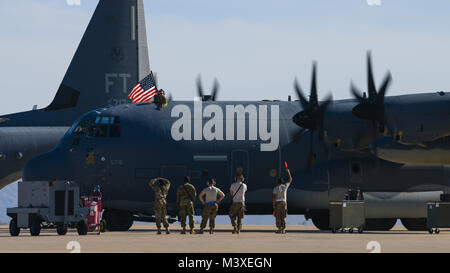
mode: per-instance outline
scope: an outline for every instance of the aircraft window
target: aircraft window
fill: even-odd
[[[72,134],[77,135],[85,135],[87,132],[88,128],[88,124],[86,123],[80,123],[74,130]]]
[[[94,118],[96,119],[85,120],[76,125],[74,131],[73,129],[72,135],[77,135],[102,138],[109,137],[115,138],[120,137],[121,128],[120,127],[120,122],[118,117],[106,117],[98,116]]]
[[[115,117],[102,117],[98,116],[97,118],[96,116],[96,120],[95,123],[98,124],[106,125],[110,125],[115,123]]]
[[[95,131],[95,135],[93,136],[98,137],[107,137],[108,127],[107,125],[98,125],[100,126],[96,126]]]

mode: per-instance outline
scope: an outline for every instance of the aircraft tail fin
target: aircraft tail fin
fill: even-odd
[[[58,90],[51,104],[44,109],[50,111],[75,107],[76,111],[82,113],[104,106],[129,103],[128,94],[136,83],[150,73],[143,0],[100,0],[98,5]]]

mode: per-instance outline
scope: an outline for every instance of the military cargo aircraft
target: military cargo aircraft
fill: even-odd
[[[0,116],[0,189],[8,184],[20,179],[23,167],[27,161],[37,155],[52,150],[70,126],[81,114],[106,105],[114,105],[128,103],[128,94],[130,89],[139,80],[150,72],[143,4],[143,0],[100,0],[98,5],[60,86],[52,102],[46,107],[42,109]]]
[[[247,200],[247,214],[272,214],[272,191],[277,177],[285,175],[283,164],[288,161],[294,180],[288,194],[289,214],[305,214],[320,229],[329,229],[329,201],[343,199],[349,188],[363,191],[366,202],[367,229],[390,230],[399,218],[408,230],[426,229],[426,201],[439,200],[441,194],[449,193],[450,167],[439,164],[427,166],[384,160],[384,155],[389,154],[400,161],[401,156],[396,149],[391,152],[383,140],[421,146],[443,143],[450,134],[450,93],[441,92],[385,97],[392,76],[387,75],[377,90],[373,76],[370,53],[367,59],[368,82],[367,95],[363,94],[352,83],[351,92],[356,99],[333,100],[330,94],[322,101],[318,100],[316,67],[314,63],[310,94],[308,99],[297,82],[294,85],[299,101],[215,101],[217,90],[207,99],[200,97],[193,101],[171,101],[166,108],[160,109],[153,103],[129,104],[102,108],[86,113],[75,122],[54,150],[36,157],[27,163],[23,173],[24,180],[64,179],[77,181],[85,192],[100,184],[105,198],[105,217],[109,230],[128,230],[134,220],[151,221],[153,213],[153,195],[148,183],[151,178],[162,176],[172,181],[172,189],[168,197],[168,213],[173,218],[177,214],[175,189],[181,184],[185,175],[189,175],[193,184],[201,191],[209,177],[215,177],[218,187],[227,190],[236,172],[243,172],[248,185]],[[230,203],[229,195],[220,206],[219,213],[226,214]],[[428,160],[425,155],[420,159],[408,159],[416,164]],[[201,211],[201,203],[196,201],[197,214]]]

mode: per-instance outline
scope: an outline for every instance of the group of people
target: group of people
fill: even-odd
[[[207,187],[202,190],[198,197],[203,206],[202,219],[200,226],[199,234],[203,234],[205,228],[209,219],[209,233],[213,235],[215,226],[215,219],[219,209],[219,205],[226,196],[216,185],[215,179],[211,178],[207,182]],[[189,217],[189,222],[190,234],[195,234],[194,227],[194,202],[197,197],[197,192],[195,187],[190,182],[190,178],[186,176],[183,183],[177,190],[177,198],[176,202],[178,210],[178,214],[182,229],[181,233],[186,235],[186,217]],[[232,234],[239,234],[242,228],[242,220],[245,214],[245,195],[247,191],[247,187],[244,176],[240,173],[235,176],[235,180],[231,185],[229,191],[232,198],[232,203],[229,212],[231,223],[233,227]],[[169,225],[166,217],[167,211],[167,203],[166,199],[171,185],[170,181],[162,177],[158,177],[151,180],[149,184],[155,195],[154,210],[157,229],[157,234],[161,234],[161,225],[165,227],[166,234],[170,234]],[[273,206],[277,229],[276,233],[284,234],[286,227],[287,205],[287,191],[292,181],[290,170],[286,167],[289,178],[287,184],[281,177],[277,179],[277,185],[273,190]]]

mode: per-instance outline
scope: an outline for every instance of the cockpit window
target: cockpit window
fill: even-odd
[[[85,135],[87,132],[89,126],[88,125],[86,122],[80,122],[75,128],[72,134],[75,135]]]
[[[74,128],[71,134],[74,135],[101,138],[111,137],[114,138],[120,137],[120,122],[118,117],[104,116],[97,116],[93,119],[90,117],[80,121]]]

